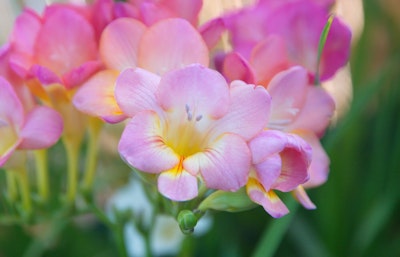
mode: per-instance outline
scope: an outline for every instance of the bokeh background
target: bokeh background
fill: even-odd
[[[309,191],[310,196],[318,208],[313,211],[307,211],[293,202],[289,202],[291,215],[275,221],[260,208],[240,213],[213,213],[214,218],[212,230],[200,237],[187,237],[184,242],[183,250],[180,256],[214,256],[245,257],[280,256],[333,257],[338,256],[393,257],[400,256],[400,0],[364,0],[363,4],[364,8],[364,29],[358,40],[353,46],[351,60],[351,79],[353,83],[353,99],[348,109],[326,133],[323,143],[331,159],[331,170],[328,182],[320,187]],[[108,229],[90,215],[81,215],[72,221],[59,224],[47,223],[41,226],[24,227],[17,225],[0,225],[0,257],[35,256],[116,256],[117,252]],[[100,204],[109,196],[115,187],[126,182],[130,170],[112,153],[115,142],[106,129],[103,139],[103,149],[99,170],[98,192]],[[57,145],[50,158],[54,176],[53,189],[59,187],[62,174],[63,161],[57,152],[63,152],[62,146]],[[6,22],[15,15],[4,7],[0,12],[1,43],[4,41],[12,25]],[[12,11],[18,11],[14,4]]]

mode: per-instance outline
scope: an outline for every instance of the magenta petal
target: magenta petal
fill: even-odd
[[[246,183],[250,167],[250,153],[246,143],[242,138],[234,134],[224,134],[218,138],[215,142],[202,152],[190,156],[184,160],[183,167],[189,172],[194,175],[200,172],[203,178],[205,183],[208,188],[218,189],[228,191],[236,191]]]
[[[285,71],[279,73],[273,78],[268,86],[268,91],[272,97],[271,114],[268,128],[278,129],[282,129],[292,121],[298,114],[304,103],[306,97],[308,86],[308,80],[307,71],[301,67],[297,66]]]
[[[73,98],[73,103],[77,109],[92,116],[100,117],[109,122],[113,123],[121,121],[125,118],[115,99],[114,93],[115,87],[115,83],[118,76],[118,71],[110,70],[105,70],[97,73],[78,89]]]
[[[227,132],[234,133],[241,136],[246,140],[251,139],[265,127],[268,121],[271,103],[271,98],[265,88],[244,83],[240,81],[235,81],[231,83],[231,102],[229,110],[226,115],[216,122],[213,133],[217,135]]]
[[[208,67],[209,61],[209,55],[207,46],[198,31],[185,20],[177,18],[160,21],[149,28],[143,36],[140,43],[138,59],[138,66],[160,75],[164,74],[165,72],[184,67],[190,64],[198,63]]]
[[[104,30],[101,36],[100,47],[100,55],[108,68],[116,69],[121,71],[127,68],[134,68],[137,64],[137,56],[140,40],[146,29],[144,24],[137,20],[129,18],[120,18],[109,24]]]
[[[63,130],[63,121],[59,113],[52,109],[44,106],[40,106],[35,108],[27,115],[25,123],[20,133],[20,137],[22,138],[22,142],[18,148],[21,149],[38,149],[47,148],[51,146],[57,142],[60,137]]]
[[[62,78],[64,82],[64,84],[67,89],[71,89],[81,85],[83,83],[91,76],[96,72],[102,67],[102,63],[98,61],[89,61],[78,67],[73,69],[69,72],[66,73]]]
[[[127,116],[132,117],[141,111],[148,110],[158,111],[159,109],[155,97],[155,93],[158,87],[160,81],[160,77],[152,73],[142,69],[139,68],[135,69],[128,69],[121,73],[117,80],[115,90],[115,96],[119,106]]]
[[[184,170],[183,170],[177,174],[173,168],[172,170],[163,172],[159,175],[158,180],[158,188],[161,194],[174,201],[185,201],[190,200],[194,198],[198,195],[198,191],[197,178]]]
[[[221,118],[227,111],[229,107],[229,89],[225,80],[222,75],[215,71],[199,65],[194,64],[182,69],[166,73],[162,78],[158,89],[156,93],[156,98],[161,107],[167,112],[173,111],[182,117],[186,117],[188,111],[195,117],[203,117],[213,119]]]
[[[162,125],[160,120],[156,113],[152,111],[143,111],[134,116],[125,128],[122,135],[118,146],[118,150],[121,156],[128,164],[137,169],[149,173],[160,173],[171,169],[179,163],[179,156],[169,147],[164,142],[162,136]]]
[[[163,0],[162,3],[165,6],[170,10],[178,17],[184,18],[184,19],[189,21],[193,26],[197,25],[198,16],[202,6],[202,0],[193,0],[189,1],[185,0]]]
[[[32,76],[36,77],[42,85],[49,85],[57,83],[59,84],[63,84],[61,80],[54,72],[47,68],[43,66],[37,65],[36,64],[32,66],[32,67],[29,75]]]

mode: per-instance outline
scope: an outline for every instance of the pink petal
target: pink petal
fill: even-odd
[[[253,164],[253,167],[255,172],[255,176],[260,184],[262,185],[264,189],[268,191],[272,189],[272,187],[275,182],[279,177],[281,173],[282,165],[282,161],[280,156],[279,153],[276,153],[271,155],[266,158],[261,162],[257,164]]]
[[[44,18],[44,22],[38,35],[35,47],[35,51],[38,64],[50,69],[59,76],[69,71],[74,68],[79,66],[88,61],[96,59],[97,55],[97,46],[96,44],[94,30],[85,17],[69,8],[56,8],[46,13]]]
[[[225,80],[222,75],[215,71],[199,65],[192,65],[185,68],[167,73],[162,78],[158,89],[156,93],[156,98],[161,107],[167,112],[173,112],[181,117],[186,117],[189,113],[195,117],[204,117],[212,119],[216,119],[221,117],[228,111],[229,105],[229,89]]]
[[[310,188],[318,186],[326,182],[329,172],[329,167],[330,161],[328,156],[322,146],[318,138],[312,133],[301,133],[300,136],[306,140],[310,144],[312,148],[312,159],[311,164],[308,171],[310,178],[303,186],[306,188]]]
[[[307,130],[312,131],[319,136],[323,136],[322,135],[329,124],[334,113],[335,109],[335,103],[333,99],[323,88],[319,87],[308,87],[304,106],[301,109],[295,120],[287,128],[287,130]]]
[[[272,97],[271,114],[268,128],[277,129],[282,129],[292,122],[302,107],[306,98],[308,86],[308,80],[307,71],[298,66],[289,69],[278,74],[274,77],[268,86],[268,91]]]
[[[312,156],[311,148],[304,140],[297,136],[292,134],[287,134],[287,142],[284,149],[280,154],[282,162],[282,168],[281,173],[279,177],[274,183],[272,187],[275,189],[285,192],[291,191],[301,184],[305,183],[309,178],[308,169],[310,165]]]
[[[112,123],[118,122],[124,119],[125,117],[122,112],[117,103],[114,95],[115,85],[119,72],[114,70],[103,70],[105,71],[98,72],[79,88],[73,98],[73,103],[77,109],[92,116],[100,117],[109,122]]]
[[[31,111],[27,116],[23,127],[20,133],[20,137],[22,138],[22,141],[18,148],[21,149],[38,149],[47,148],[53,145],[57,142],[60,137],[63,130],[63,121],[59,113],[52,109],[47,107],[42,106],[38,106]]]
[[[131,166],[141,171],[149,173],[159,173],[170,170],[179,163],[179,156],[169,147],[164,142],[162,136],[162,126],[164,126],[155,112],[151,111],[143,111],[134,116],[125,128],[120,140],[118,147],[118,150],[122,158]]]
[[[170,10],[178,17],[184,18],[184,19],[189,21],[193,26],[197,25],[198,16],[202,6],[202,0],[193,0],[189,1],[185,0],[163,0],[160,2]]]
[[[213,133],[217,135],[228,132],[242,136],[246,141],[252,138],[257,134],[266,126],[268,120],[271,102],[271,98],[265,88],[258,86],[258,87],[244,83],[240,81],[231,82],[231,102],[229,110],[227,114],[219,120],[216,123]]]
[[[209,49],[211,49],[215,47],[219,41],[222,35],[222,34],[225,30],[226,29],[222,18],[218,18],[210,21],[206,23],[199,28],[199,30],[205,42]]]
[[[161,75],[168,71],[183,67],[193,63],[198,63],[208,67],[209,59],[208,48],[198,31],[185,20],[177,18],[163,20],[155,24],[144,34],[140,43],[138,58],[138,66]]]
[[[13,53],[10,60],[14,67],[18,67],[16,70],[20,76],[24,77],[29,69],[33,62],[34,54],[34,48],[38,32],[39,32],[41,25],[40,17],[36,13],[29,9],[25,9],[22,14],[17,17],[10,40],[13,48]]]
[[[23,107],[15,92],[14,88],[10,84],[8,81],[1,77],[0,78],[0,127],[5,126],[10,126],[16,129],[20,129],[22,125],[24,118],[24,112]]]
[[[250,59],[250,64],[254,71],[255,76],[257,83],[266,86],[276,74],[282,71],[287,69],[289,66],[289,61],[285,43],[281,37],[275,35],[271,35],[262,41],[253,48]]]
[[[143,1],[143,3],[140,3],[140,13],[141,17],[140,18],[146,25],[150,26],[158,22],[166,19],[175,17],[174,13],[170,10],[161,4],[159,3],[153,3],[149,1]]]
[[[246,182],[250,167],[250,153],[246,143],[242,138],[234,134],[223,134],[215,142],[203,151],[188,157],[184,160],[183,165],[184,169],[194,175],[201,173],[203,179],[208,188],[217,189],[228,191],[235,191],[242,187]]]
[[[177,172],[177,167],[172,169],[161,173],[158,178],[158,188],[161,194],[174,201],[185,201],[190,200],[194,198],[198,195],[198,191],[197,178],[184,170]]]
[[[251,66],[250,65],[241,55],[235,52],[231,52],[225,56],[222,68],[224,76],[225,76],[228,81],[241,80],[248,83],[255,83],[255,76]]]
[[[121,71],[125,69],[125,68],[136,67],[137,63],[137,55],[141,38],[146,30],[146,26],[144,24],[137,20],[129,18],[120,18],[109,24],[104,30],[101,36],[100,43],[100,55],[108,68],[116,69]]]
[[[316,207],[315,205],[310,199],[302,186],[298,186],[293,192],[294,195],[297,200],[307,209],[316,209]]]
[[[254,138],[249,142],[249,147],[251,151],[252,155],[252,164],[258,164],[264,161],[265,159],[274,154],[279,153],[283,150],[287,142],[287,138],[285,134],[279,131],[275,130],[265,130],[260,133]]]
[[[246,187],[247,193],[251,200],[263,206],[266,212],[268,212],[271,216],[275,218],[279,218],[289,213],[289,211],[287,208],[277,195],[271,190],[267,192],[265,190],[255,179],[250,179]]]
[[[127,116],[132,117],[141,111],[148,110],[158,111],[159,109],[155,97],[155,92],[157,89],[160,81],[160,77],[152,73],[142,69],[139,68],[135,69],[128,69],[121,73],[117,80],[115,90],[115,96],[119,106]]]

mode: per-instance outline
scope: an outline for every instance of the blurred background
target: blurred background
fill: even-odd
[[[184,248],[180,256],[256,256],[299,256],[312,257],[359,256],[372,257],[376,256],[393,257],[400,256],[400,0],[364,0],[364,30],[353,46],[350,64],[353,87],[352,94],[353,98],[346,111],[326,133],[323,143],[331,159],[330,175],[326,184],[318,188],[309,190],[310,197],[318,207],[315,211],[308,211],[294,203],[290,203],[291,215],[275,221],[260,208],[240,213],[213,213],[214,218],[212,230],[200,237],[187,237],[184,242]],[[83,216],[64,225],[62,230],[49,233],[41,233],[47,229],[39,226],[27,229],[17,225],[0,225],[0,256],[116,256],[117,252],[106,227],[89,215]],[[119,157],[103,151],[100,165],[100,196],[107,197],[113,187],[126,181],[129,171],[123,163],[115,164]],[[0,42],[4,42],[12,26],[11,20],[18,11],[17,2],[0,0],[3,4],[0,15]],[[53,167],[62,165],[62,160],[58,160],[57,156],[51,157]],[[105,144],[113,144],[112,138],[105,137]],[[7,7],[16,12],[10,12],[3,8],[8,3],[13,3]],[[350,94],[347,90],[342,97],[348,99]],[[101,185],[106,181],[111,182],[111,186]],[[38,235],[39,239],[33,240],[31,235]],[[347,10],[351,17],[352,9]],[[40,249],[48,249],[42,253]],[[356,0],[344,0],[350,2]]]

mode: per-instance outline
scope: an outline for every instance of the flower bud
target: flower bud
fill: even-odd
[[[189,234],[193,233],[193,232],[198,220],[196,216],[192,211],[188,210],[183,210],[179,212],[177,219],[179,226],[181,230],[184,234]]]

